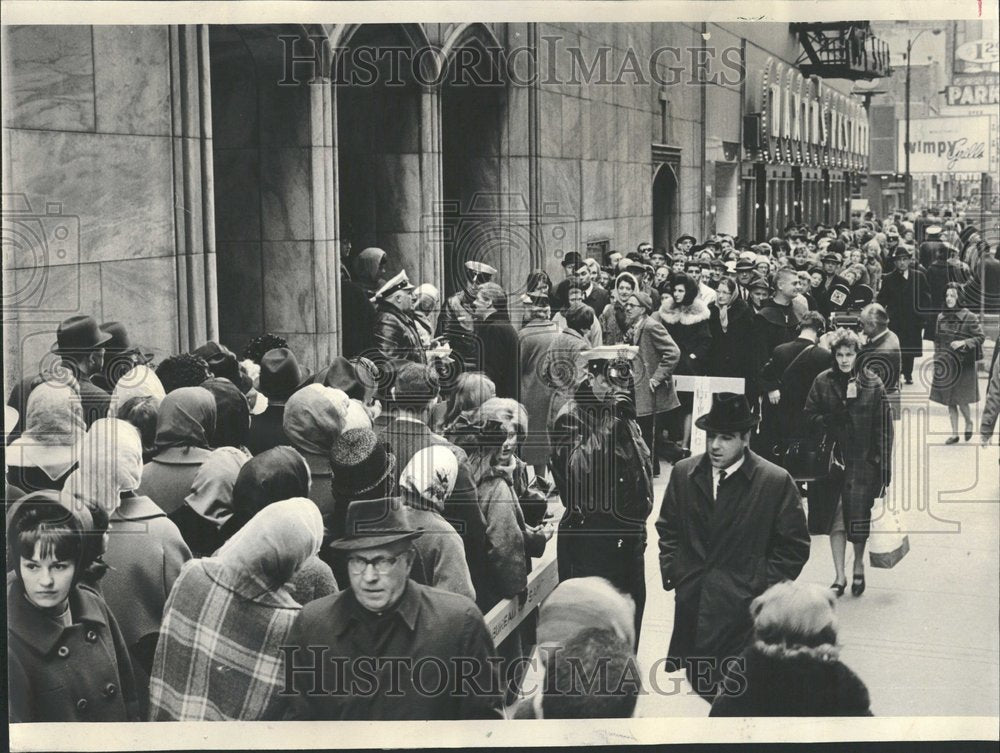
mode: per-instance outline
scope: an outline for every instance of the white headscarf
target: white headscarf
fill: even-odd
[[[60,478],[77,462],[78,446],[86,432],[81,401],[75,382],[64,384],[57,382],[42,382],[31,391],[27,404],[22,435],[7,447],[6,461],[9,466],[36,467],[43,471],[53,480]]]
[[[103,418],[95,421],[80,443],[79,466],[67,479],[64,489],[87,502],[102,509],[110,515],[119,507],[121,492],[136,490],[140,486],[143,464],[141,436],[135,427],[123,420]]]
[[[401,474],[399,484],[400,488],[412,492],[439,512],[443,510],[444,503],[454,488],[458,471],[458,462],[454,453],[448,446],[434,445],[423,449],[415,453]]]
[[[153,370],[145,365],[136,365],[117,382],[113,392],[108,411],[108,418],[116,418],[118,411],[124,403],[133,398],[150,396],[162,401],[166,394],[161,382]]]
[[[186,503],[195,513],[218,526],[222,526],[233,514],[232,499],[235,482],[243,465],[250,460],[251,455],[241,448],[227,446],[213,450],[198,469],[189,493],[185,498]]]

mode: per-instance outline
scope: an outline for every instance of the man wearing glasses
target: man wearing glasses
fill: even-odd
[[[495,647],[479,609],[469,598],[416,583],[409,576],[416,554],[411,542],[422,533],[414,529],[400,499],[356,500],[348,506],[345,536],[330,543],[330,548],[345,558],[350,589],[308,603],[297,616],[284,652],[286,694],[292,694],[290,718],[316,720],[450,720],[503,718]]]

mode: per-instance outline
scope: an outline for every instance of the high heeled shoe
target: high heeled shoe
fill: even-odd
[[[839,598],[843,595],[846,588],[846,581],[843,583],[839,583],[835,581],[835,582],[830,585],[830,590],[834,591],[837,597]]]
[[[970,441],[973,435],[973,427],[970,425],[966,425],[965,429],[964,436],[966,442]]]
[[[856,597],[861,595],[864,593],[866,586],[865,575],[863,574],[853,574],[851,589],[852,595]]]
[[[959,441],[959,437],[956,435],[952,436],[950,436],[945,442],[946,445],[950,445],[957,444]]]

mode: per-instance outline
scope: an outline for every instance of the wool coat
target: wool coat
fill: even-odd
[[[982,351],[985,336],[978,317],[964,308],[946,310],[938,314],[936,326],[933,381],[929,396],[930,400],[943,405],[957,405],[975,403],[980,400],[976,354]],[[950,345],[955,340],[964,342],[964,348],[957,351]]]
[[[556,387],[548,373],[548,368],[552,346],[560,339],[560,333],[557,325],[549,320],[536,320],[527,323],[518,333],[520,357],[520,398],[528,417],[527,433],[521,445],[521,456],[524,461],[533,465],[545,464],[549,454],[548,425],[549,413]]]
[[[663,324],[679,349],[680,356],[674,373],[686,375],[702,375],[707,373],[709,352],[712,342],[709,322],[710,313],[706,304],[697,297],[688,305],[678,305],[671,296],[664,296],[660,307],[649,318]]]
[[[602,334],[602,342],[606,345],[612,345],[624,342],[625,332],[627,328],[623,306],[616,300],[612,300],[607,306],[599,318]]]
[[[804,405],[815,377],[833,365],[833,357],[830,351],[806,338],[798,338],[775,348],[770,358],[760,371],[760,385],[764,396],[762,433],[771,444],[784,444],[791,440],[809,436],[808,426],[803,419]],[[781,395],[778,405],[771,405],[766,393],[778,389]]]
[[[817,375],[806,401],[804,414],[816,437],[828,432],[835,437],[845,465],[843,473],[812,482],[809,489],[809,517],[811,534],[828,535],[840,498],[847,537],[853,544],[866,542],[870,531],[871,507],[891,480],[892,449],[894,432],[892,414],[881,380],[871,371],[856,371],[857,398],[847,399],[849,375],[841,373],[834,367]]]
[[[452,349],[452,356],[461,363],[463,371],[477,370],[475,363],[478,352],[475,335],[475,323],[472,307],[472,299],[464,290],[447,298],[436,325],[436,336],[445,338]]]
[[[683,352],[669,332],[655,315],[644,318],[631,330],[630,344],[636,345],[639,350],[636,358],[633,362],[635,393],[634,404],[636,416],[643,417],[672,410],[680,404],[673,384],[673,374],[681,373]],[[655,391],[650,389],[649,379],[655,379],[658,383]]]
[[[856,674],[836,658],[821,658],[821,652],[808,650],[795,654],[773,651],[776,647],[767,647],[757,642],[741,655],[740,680],[733,679],[732,692],[722,691],[714,702],[709,715],[715,717],[749,717],[770,716],[791,717],[871,716],[869,690]]]
[[[750,602],[775,583],[797,578],[809,556],[810,544],[804,511],[796,484],[785,470],[747,449],[741,467],[719,484],[718,499],[713,499],[713,478],[707,453],[680,460],[673,468],[656,525],[658,533],[660,567],[664,589],[675,591],[675,618],[668,656],[675,664],[697,657],[717,660],[712,675],[718,677],[722,660],[739,655],[748,644],[752,629]]]
[[[113,614],[99,593],[84,584],[74,585],[69,597],[73,623],[70,627],[63,627],[27,601],[21,581],[12,577],[7,586],[9,718],[11,722],[115,722],[138,721],[139,715],[136,689],[128,648]]]
[[[889,316],[889,328],[897,334],[902,349],[909,355],[920,356],[922,352],[922,333],[925,317],[930,308],[930,295],[927,280],[923,272],[910,268],[906,279],[897,269],[883,278],[878,300],[886,309]]]
[[[866,368],[874,373],[882,382],[893,413],[893,418],[898,421],[901,417],[900,375],[902,367],[900,342],[897,335],[890,330],[886,330],[880,335],[875,336],[864,346],[858,358],[860,368]]]
[[[716,302],[710,305],[709,327],[711,338],[711,345],[709,350],[707,373],[713,376],[726,377],[740,377],[745,379],[745,392],[749,395],[756,377],[753,365],[752,319],[753,315],[747,303],[736,297],[728,308],[727,317],[727,328],[723,330],[720,318],[720,310]]]
[[[496,397],[519,399],[520,368],[518,364],[519,352],[517,333],[501,312],[493,312],[484,320],[476,320],[475,332],[479,351],[476,368],[480,368],[494,383],[496,388]]]

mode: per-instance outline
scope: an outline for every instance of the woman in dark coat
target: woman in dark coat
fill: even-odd
[[[869,370],[855,368],[861,345],[859,336],[851,330],[839,329],[831,338],[830,347],[835,359],[835,366],[817,375],[807,398],[804,411],[805,417],[816,434],[833,434],[844,463],[844,471],[811,483],[809,494],[809,512],[810,534],[829,534],[836,576],[831,588],[840,596],[846,587],[845,562],[846,541],[851,541],[854,551],[852,594],[859,597],[865,589],[864,552],[870,529],[871,511],[875,499],[882,496],[891,479],[893,428],[891,409],[881,380]]]
[[[833,594],[815,585],[786,581],[773,586],[752,602],[750,610],[754,620],[754,641],[741,655],[740,676],[725,684],[713,703],[710,716],[734,716],[741,717],[778,716],[782,717],[871,716],[869,693],[863,681],[840,660]]]
[[[675,275],[672,285],[672,295],[662,297],[660,308],[650,317],[664,325],[680,350],[680,359],[674,373],[678,375],[703,375],[707,373],[709,350],[711,346],[710,313],[706,304],[698,297],[699,288],[696,282],[686,274]],[[684,392],[679,395],[680,407],[673,415],[670,433],[676,437],[682,437],[682,445],[687,449],[690,445],[693,393]]]
[[[753,372],[752,314],[747,303],[739,295],[736,282],[729,278],[722,278],[716,291],[716,301],[709,305],[709,328],[711,336],[707,373],[713,376],[745,378],[746,382],[746,394],[751,394],[750,385],[756,376]]]
[[[959,304],[961,289],[958,284],[952,283],[947,286],[944,297],[945,310],[937,315],[936,325],[933,382],[929,397],[933,401],[948,407],[952,433],[946,444],[958,443],[958,412],[962,414],[965,421],[965,440],[969,441],[973,434],[973,424],[968,404],[978,402],[980,398],[977,371],[977,361],[981,356],[985,336],[977,317]]]
[[[22,498],[9,512],[7,527],[7,558],[14,571],[7,577],[9,718],[11,722],[123,722],[139,720],[136,689],[128,650],[117,622],[99,592],[82,582],[99,552],[93,520],[89,510],[68,495],[46,490]]]
[[[629,272],[623,272],[616,277],[613,299],[610,304],[606,306],[599,318],[602,332],[602,344],[609,345],[622,343],[628,326],[624,307],[626,302],[638,289],[638,283],[635,277]]]

